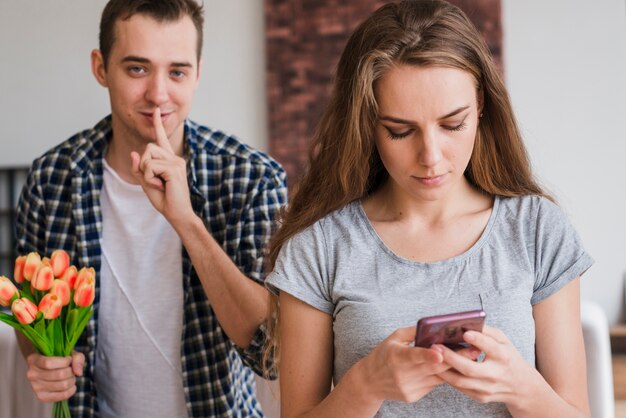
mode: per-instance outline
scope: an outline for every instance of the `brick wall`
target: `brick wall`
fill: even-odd
[[[328,99],[334,70],[348,37],[357,25],[379,7],[389,1],[381,0],[265,0],[267,60],[267,88],[269,124],[269,153],[287,169],[290,188],[296,183],[303,171],[306,163],[309,141]],[[502,39],[500,0],[452,0],[451,2],[462,8],[477,26],[485,38],[501,69]]]

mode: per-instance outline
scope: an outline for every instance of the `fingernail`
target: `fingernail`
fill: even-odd
[[[476,339],[476,335],[475,334],[473,331],[468,331],[464,333],[464,339],[465,341],[470,342],[474,341]]]
[[[444,353],[443,347],[439,345],[435,344],[433,344],[430,348],[442,354]]]

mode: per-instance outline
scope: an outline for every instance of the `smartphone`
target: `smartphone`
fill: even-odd
[[[469,311],[425,317],[420,319],[417,324],[417,328],[415,340],[415,346],[428,348],[433,344],[442,344],[447,346],[452,349],[458,349],[470,346],[462,338],[464,332],[470,330],[482,332],[484,323],[486,318],[486,313],[482,310]]]

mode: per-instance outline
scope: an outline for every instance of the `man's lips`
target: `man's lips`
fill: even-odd
[[[172,111],[161,111],[161,119],[163,120],[167,118],[167,117],[175,112]],[[150,119],[151,121],[153,117],[153,111],[149,111],[151,112],[138,112],[141,114],[145,117]]]

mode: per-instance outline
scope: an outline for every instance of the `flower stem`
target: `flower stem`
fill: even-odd
[[[63,400],[65,401],[55,402],[53,406],[52,417],[53,418],[71,418],[71,417],[67,400]]]

